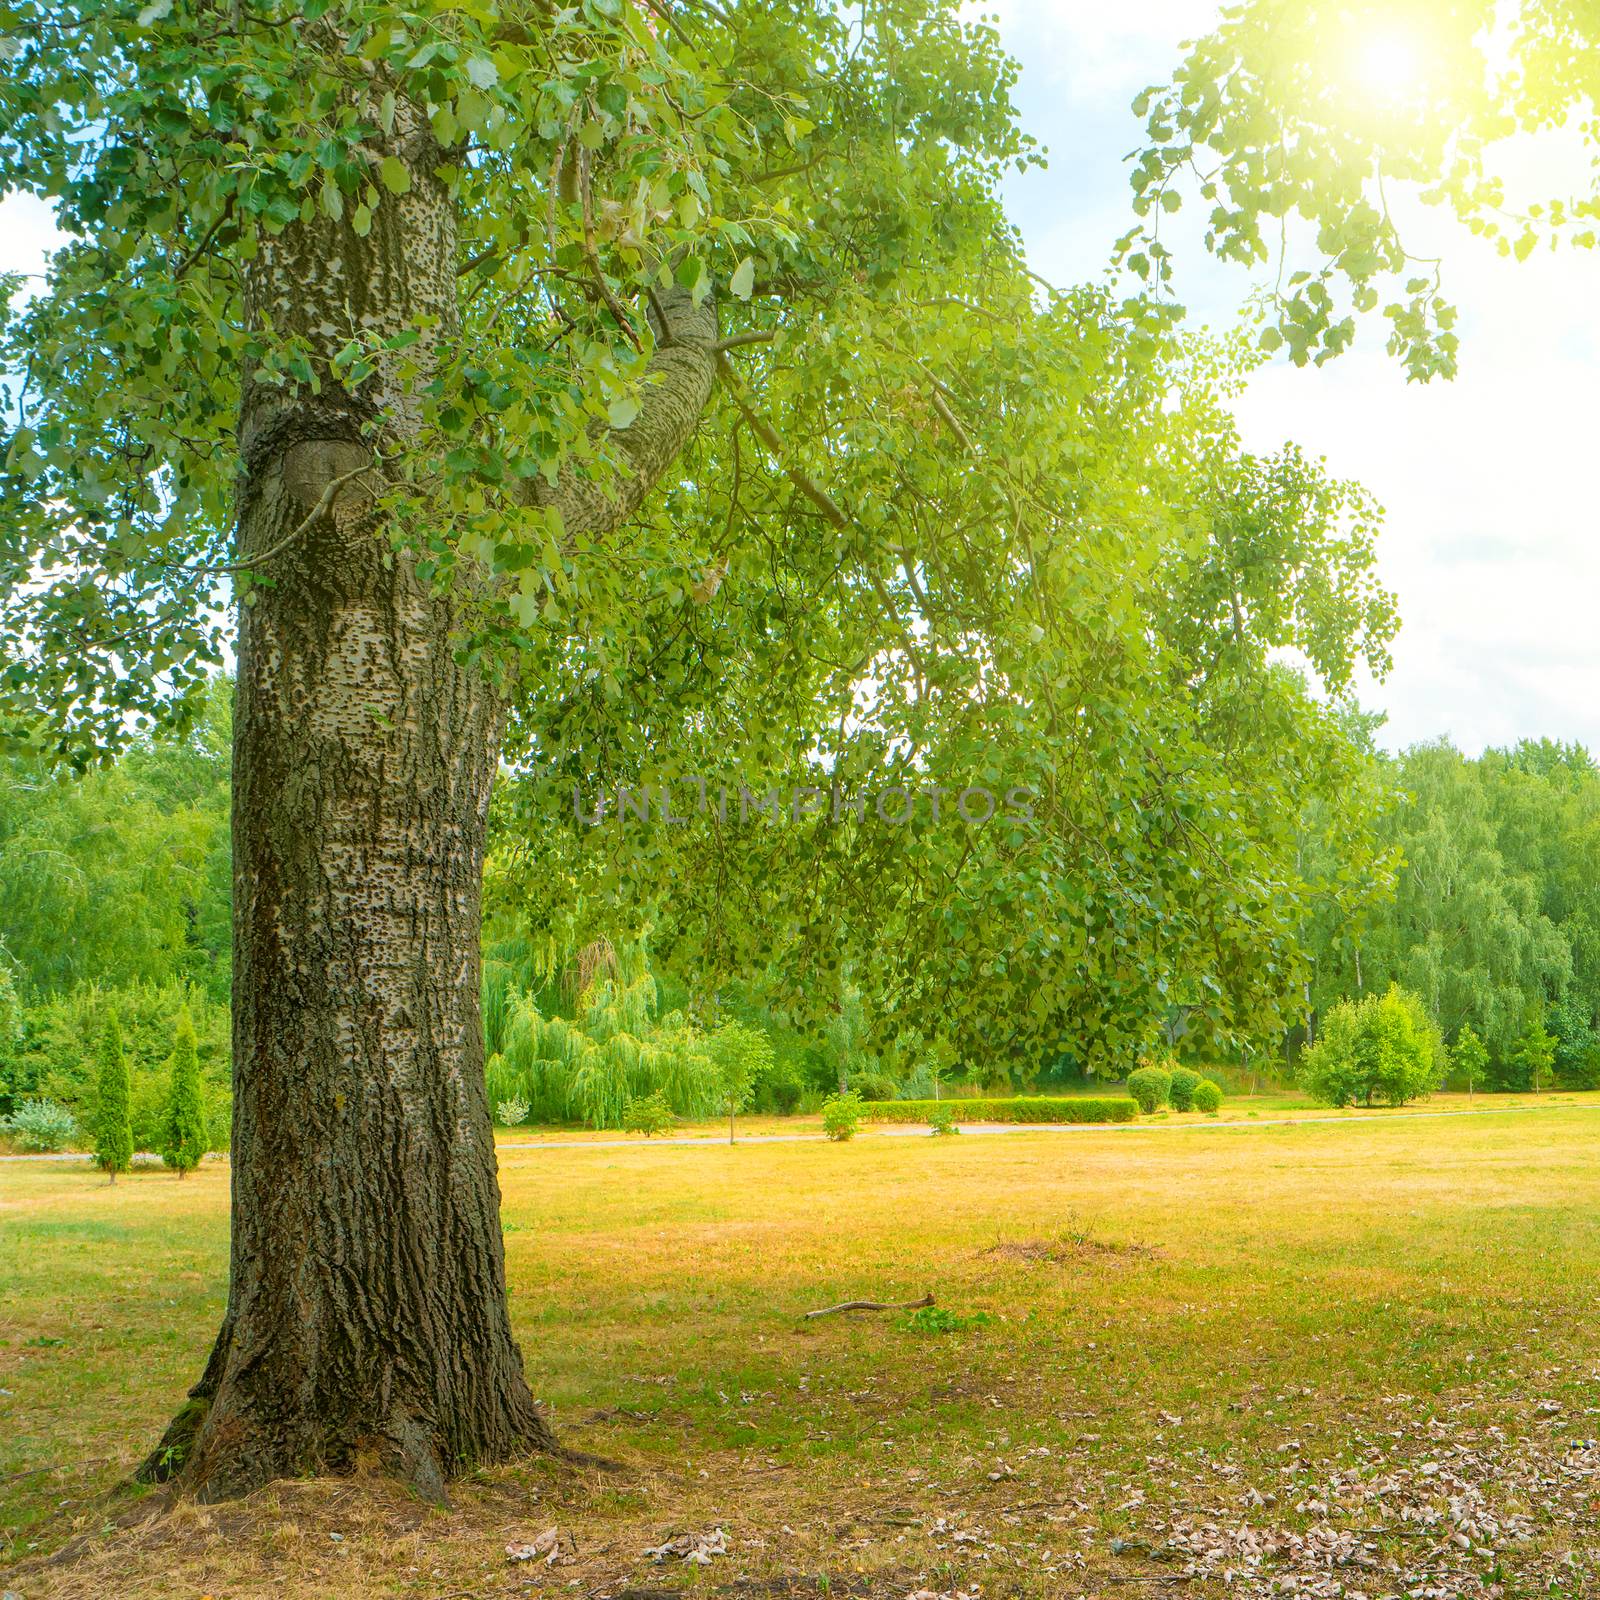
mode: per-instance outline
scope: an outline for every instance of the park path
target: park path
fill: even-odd
[[[1069,1133],[1073,1134],[1214,1132],[1322,1124],[1355,1125],[1397,1121],[1497,1115],[1564,1110],[1600,1110],[1600,1105],[1518,1106],[1455,1111],[1411,1112],[1374,1109],[1370,1115],[1321,1115],[1226,1119],[1185,1123],[957,1123],[963,1134]],[[497,1152],[529,1150],[641,1148],[666,1145],[682,1147],[727,1145],[727,1138],[710,1135],[558,1140],[497,1143]],[[929,1127],[920,1124],[873,1124],[857,1137],[932,1137]],[[827,1137],[822,1132],[740,1135],[738,1144],[769,1144],[819,1141]]]
[[[1122,1134],[1248,1131],[1257,1129],[1318,1125],[1369,1126],[1397,1121],[1490,1116],[1577,1110],[1600,1111],[1600,1104],[1575,1105],[1569,1102],[1561,1105],[1489,1107],[1481,1109],[1445,1111],[1398,1111],[1375,1108],[1370,1114],[1290,1116],[1181,1123],[960,1123],[961,1133],[974,1135],[1039,1133],[1086,1134]],[[704,1135],[593,1139],[569,1138],[497,1143],[495,1152],[552,1150],[637,1149],[668,1147],[726,1147],[725,1136]],[[739,1135],[739,1145],[815,1142],[826,1138],[822,1132]],[[931,1137],[930,1130],[921,1124],[871,1125],[859,1137]],[[88,1158],[83,1152],[0,1155],[0,1162],[82,1161]]]

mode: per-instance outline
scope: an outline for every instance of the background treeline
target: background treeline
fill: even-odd
[[[1397,984],[1419,995],[1451,1045],[1468,1025],[1487,1047],[1487,1087],[1511,1090],[1536,1088],[1521,1041],[1545,1028],[1553,1038],[1557,1079],[1573,1087],[1600,1087],[1600,789],[1600,770],[1585,748],[1543,740],[1469,759],[1444,741],[1414,747],[1397,759],[1374,755],[1393,798],[1377,825],[1396,862],[1392,897],[1378,901],[1360,918],[1314,920],[1305,938],[1311,963],[1310,1016],[1291,1044],[1297,1047],[1334,1002]]]
[[[31,1097],[48,1097],[92,1123],[96,1043],[107,1011],[119,1014],[130,1066],[132,1123],[138,1148],[157,1146],[177,1014],[187,1006],[195,1022],[212,1148],[226,1148],[228,1124],[229,868],[229,698],[221,685],[203,722],[186,741],[140,743],[114,765],[79,776],[49,774],[21,759],[0,760],[0,1113]],[[1387,798],[1375,826],[1392,871],[1388,888],[1353,909],[1348,896],[1330,895],[1302,932],[1309,967],[1299,1028],[1230,1063],[1233,1085],[1282,1079],[1335,1003],[1398,984],[1419,995],[1450,1044],[1469,1026],[1488,1050],[1482,1088],[1533,1088],[1524,1040],[1542,1028],[1553,1038],[1555,1076],[1570,1087],[1600,1087],[1600,769],[1583,747],[1539,741],[1469,759],[1443,741],[1390,758],[1370,747],[1371,722],[1351,728]],[[886,1037],[874,1028],[872,999],[845,972],[829,1020],[802,1032],[765,998],[774,973],[700,997],[667,964],[652,960],[640,928],[596,951],[531,938],[494,893],[498,924],[485,931],[484,1006],[490,1106],[524,1108],[521,1119],[619,1125],[628,1100],[659,1092],[678,1115],[712,1115],[726,1108],[726,1079],[714,1040],[735,1022],[767,1039],[744,1105],[767,1112],[793,1112],[848,1084],[870,1098],[925,1098],[946,1088],[1066,1088],[1083,1077],[1070,1048],[1040,1072],[1003,1058],[957,1059],[941,1043],[938,1020]],[[1186,1055],[1181,1007],[1158,1022],[1166,1044]]]
[[[86,1130],[96,1121],[96,1055],[108,1013],[118,1016],[130,1078],[130,1113],[136,1150],[160,1150],[178,1018],[186,1005],[195,1026],[210,1148],[227,1149],[229,1130],[230,853],[229,810],[231,699],[227,685],[217,686],[199,727],[184,741],[140,742],[115,764],[74,777],[16,757],[0,759],[0,1113],[36,1097],[65,1106]]]

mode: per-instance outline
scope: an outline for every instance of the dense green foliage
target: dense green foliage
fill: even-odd
[[[215,1148],[226,1148],[228,1121],[227,941],[226,694],[219,691],[203,725],[181,744],[142,743],[111,767],[84,776],[23,782],[13,761],[0,801],[8,847],[0,859],[6,953],[31,957],[0,969],[0,1108],[43,1095],[92,1123],[94,1063],[101,1009],[111,1003],[123,1019],[132,1079],[131,1113],[137,1148],[162,1148],[171,1034],[186,1003],[196,1022],[208,1128]],[[1374,794],[1370,859],[1392,864],[1392,894],[1315,900],[1302,929],[1314,1014],[1396,982],[1420,994],[1454,1046],[1455,1083],[1497,1090],[1532,1086],[1527,1065],[1514,1056],[1535,1011],[1554,1040],[1553,1077],[1571,1088],[1600,1084],[1600,774],[1581,747],[1531,743],[1469,760],[1444,743],[1420,746],[1395,759],[1365,748],[1361,780]],[[950,1043],[910,1031],[872,1050],[870,1009],[855,984],[841,984],[835,1020],[816,1032],[797,1031],[765,1005],[761,982],[733,987],[726,1015],[769,1042],[746,1103],[765,1112],[789,1112],[844,1077],[871,1099],[931,1096],[932,1077],[1031,1087],[1036,1080],[986,1050],[957,1056]],[[537,1120],[593,1119],[561,1075],[563,1029],[576,1019],[554,983],[558,950],[491,941],[485,968],[485,1026],[491,1054],[503,1053],[491,1101],[522,1099]],[[678,1114],[710,1115],[727,1104],[695,1057],[718,1069],[709,1033],[679,1025],[690,995],[676,979],[662,1019],[639,1019],[641,1053],[634,1082],[663,1087]],[[45,857],[68,863],[59,882],[28,863]],[[95,965],[122,981],[115,989],[83,981]],[[517,839],[506,832],[496,851],[513,852]],[[1485,1055],[1460,1046],[1466,1028]],[[528,1005],[555,1031],[540,1035]],[[1278,1052],[1269,1036],[1257,1048],[1269,1058]],[[1337,864],[1313,869],[1330,884]]]
[[[195,1026],[209,1147],[226,1150],[231,1122],[229,1023],[227,1008],[178,982],[136,984],[113,990],[87,985],[42,1001],[25,1010],[25,1038],[13,1072],[16,1097],[44,1095],[69,1107],[86,1127],[94,1124],[96,1066],[103,1018],[109,1009],[117,1013],[130,1077],[130,1114],[136,1147],[144,1151],[163,1148],[170,1086],[169,1062],[177,1019],[186,1007]]]
[[[864,1103],[861,1114],[873,1122],[902,1123],[924,1121],[937,1104],[953,1104],[961,1116],[969,1121],[1037,1124],[1056,1123],[1120,1123],[1132,1121],[1140,1109],[1135,1099],[1119,1097],[1014,1097],[1006,1098],[964,1098],[955,1102],[897,1101]]]
[[[1159,1107],[1168,1103],[1174,1076],[1163,1068],[1152,1065],[1142,1065],[1129,1074],[1126,1085],[1129,1094],[1136,1102],[1143,1113],[1150,1114]]]
[[[1168,1098],[1173,1109],[1180,1112],[1187,1112],[1193,1109],[1194,1091],[1202,1080],[1201,1074],[1180,1065],[1171,1073]]]
[[[186,1008],[179,1014],[170,1061],[170,1088],[161,1153],[164,1163],[182,1177],[197,1166],[209,1147],[206,1124],[205,1106],[194,1023]]]
[[[134,1151],[133,1133],[130,1119],[130,1079],[116,1012],[110,1009],[104,1019],[99,1052],[93,1120],[95,1162],[115,1180],[117,1173],[129,1171]]]
[[[7,966],[0,964],[0,1104],[8,1101],[12,1093],[13,1071],[24,1040],[24,1013],[20,995],[11,971]]]
[[[1593,1010],[1584,1004],[1575,983],[1559,1002],[1550,1007],[1545,1021],[1554,1037],[1553,1069],[1564,1083],[1576,1088],[1589,1089],[1600,1087],[1600,1033],[1596,1030]]]
[[[1300,1060],[1300,1083],[1318,1100],[1336,1106],[1384,1104],[1398,1106],[1435,1091],[1442,1083],[1449,1062],[1442,1036],[1419,997],[1393,986],[1385,993],[1340,1003],[1327,1014],[1320,1037]]]
[[[182,979],[224,1003],[229,992],[230,886],[229,800],[231,685],[219,681],[204,703],[199,724],[183,740],[139,740],[116,762],[76,778],[27,758],[0,756],[0,967],[11,967],[25,998],[56,996],[88,983],[110,988]]]
[[[1214,1115],[1219,1112],[1223,1098],[1222,1089],[1213,1079],[1203,1079],[1195,1087],[1191,1097],[1193,1109],[1208,1115]]]
[[[485,970],[488,1098],[491,1108],[516,1101],[532,1122],[580,1121],[594,1127],[622,1127],[627,1103],[659,1093],[674,1114],[701,1118],[727,1109],[727,1083],[716,1060],[711,1037],[691,1024],[680,1009],[659,1014],[659,988],[639,944],[617,953],[576,996],[570,1017],[539,1009],[552,1003],[548,990],[518,989],[504,962],[490,960]]]
[[[1378,822],[1379,839],[1399,860],[1392,899],[1365,906],[1360,918],[1319,920],[1307,929],[1315,1010],[1396,983],[1418,994],[1449,1039],[1468,1026],[1486,1051],[1486,1070],[1475,1070],[1475,1081],[1495,1087],[1528,1086],[1512,1057],[1530,1014],[1545,1015],[1558,1042],[1554,1064],[1565,1081],[1579,1087],[1590,1082],[1600,995],[1600,770],[1582,747],[1532,742],[1470,760],[1445,743],[1417,746],[1396,760],[1371,754],[1372,771],[1396,797]]]

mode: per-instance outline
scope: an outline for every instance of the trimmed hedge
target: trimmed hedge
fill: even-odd
[[[953,1107],[957,1120],[1015,1123],[1121,1123],[1133,1121],[1139,1107],[1133,1099],[1120,1097],[1090,1098],[1015,1097],[1000,1099],[971,1099],[888,1101],[868,1101],[862,1108],[868,1122],[925,1123],[934,1107],[942,1105]]]

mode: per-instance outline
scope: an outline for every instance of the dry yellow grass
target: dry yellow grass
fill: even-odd
[[[185,1184],[158,1173],[109,1187],[81,1166],[0,1166],[0,1493],[16,1592],[34,1596],[629,1594],[693,1587],[739,1593],[954,1594],[976,1580],[986,1595],[1146,1594],[1193,1568],[1186,1595],[1267,1593],[1250,1585],[1290,1577],[1296,1594],[1399,1594],[1437,1565],[1449,1595],[1600,1594],[1600,1577],[1564,1559],[1594,1544],[1593,1374],[1600,1356],[1600,1099],[1580,1096],[1531,1111],[1420,1120],[1376,1113],[1290,1126],[1043,1130],[943,1140],[865,1136],[854,1142],[501,1150],[512,1306],[531,1377],[568,1441],[621,1463],[609,1474],[533,1462],[463,1482],[450,1512],[432,1512],[386,1486],[351,1480],[278,1486],[237,1507],[176,1506],[116,1489],[198,1368],[222,1307],[227,1172],[210,1164]],[[1207,1569],[1205,1522],[1277,1539],[1276,1553],[1226,1588]],[[722,1525],[733,1549],[704,1569],[652,1566],[639,1552],[670,1534]],[[801,1320],[803,1311],[851,1298],[911,1299],[929,1290],[940,1314]],[[577,1542],[572,1564],[512,1566],[503,1547],[556,1525]],[[1369,1541],[1378,1568],[1319,1566],[1294,1539]],[[1487,1531],[1460,1550],[1442,1482]],[[1357,1487],[1389,1474],[1398,1485],[1376,1500]]]

